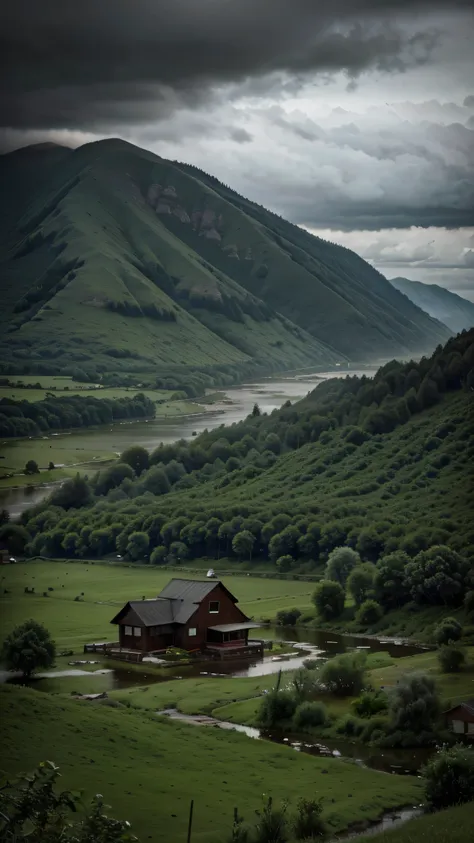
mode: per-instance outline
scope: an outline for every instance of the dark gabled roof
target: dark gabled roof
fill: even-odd
[[[158,599],[134,601],[129,601],[112,620],[111,623],[116,624],[130,615],[132,621],[135,616],[144,627],[174,623],[172,608],[173,601]]]
[[[158,595],[161,598],[166,598],[177,599],[198,604],[216,588],[219,586],[227,592],[235,604],[237,600],[220,581],[212,580],[190,580],[177,578],[173,578]]]
[[[455,705],[451,706],[451,708],[444,712],[446,714],[456,709],[461,707],[466,709],[470,714],[474,715],[474,697],[473,699],[467,700],[462,701]]]
[[[169,624],[186,624],[196,611],[200,603],[218,586],[225,590],[233,602],[237,602],[236,598],[219,582],[215,580],[211,581],[189,580],[173,578],[156,598],[149,600],[131,601],[112,619],[111,624],[124,623],[129,614],[138,618],[138,622],[145,627]]]

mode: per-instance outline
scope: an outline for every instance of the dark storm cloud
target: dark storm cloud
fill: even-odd
[[[2,11],[0,46],[4,71],[0,117],[2,126],[29,128],[96,127],[148,121],[162,117],[181,104],[198,104],[213,86],[284,71],[296,74],[345,70],[352,77],[367,69],[398,70],[425,61],[436,39],[432,29],[418,13],[439,9],[453,12],[471,7],[470,0],[336,0],[322,3],[315,0],[84,0],[75,3],[62,0],[17,0]]]

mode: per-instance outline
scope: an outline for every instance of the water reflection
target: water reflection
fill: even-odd
[[[260,631],[262,636],[277,643],[288,642],[288,648],[283,654],[273,655],[271,650],[263,657],[241,660],[215,660],[166,668],[159,672],[148,672],[145,664],[141,664],[141,669],[132,669],[122,662],[113,664],[109,661],[107,669],[89,670],[74,669],[38,674],[30,679],[27,684],[33,683],[38,689],[57,693],[64,690],[64,680],[71,678],[88,680],[88,688],[92,682],[97,690],[119,690],[185,678],[254,677],[269,675],[300,668],[308,658],[325,660],[341,653],[362,647],[364,652],[388,652],[395,658],[416,654],[425,649],[409,644],[395,644],[384,639],[372,639],[317,630],[276,627],[269,627]],[[0,682],[20,682],[25,685],[25,680],[0,671]]]

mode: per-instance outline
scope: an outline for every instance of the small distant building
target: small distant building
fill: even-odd
[[[466,736],[470,738],[474,739],[474,698],[463,702],[444,712],[448,727],[453,733]]]
[[[263,650],[262,641],[249,641],[248,635],[250,630],[259,626],[248,618],[237,606],[237,600],[221,582],[216,580],[188,580],[175,578],[170,581],[157,598],[129,601],[111,621],[119,630],[119,649],[145,654],[162,652],[168,648],[174,647],[191,652],[200,651],[223,657],[233,655],[239,656],[252,654]]]

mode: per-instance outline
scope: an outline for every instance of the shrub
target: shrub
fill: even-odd
[[[326,827],[322,817],[322,800],[308,800],[304,798],[300,798],[297,804],[297,813],[293,821],[293,829],[294,835],[297,840],[311,840],[320,837],[324,837],[326,833]]]
[[[359,736],[362,741],[366,743],[378,741],[381,738],[385,737],[387,731],[388,721],[386,717],[372,717],[369,719],[364,721],[364,724]]]
[[[326,707],[322,702],[312,702],[306,701],[297,706],[293,718],[293,724],[296,729],[302,729],[313,726],[313,727],[324,726],[328,719],[328,715]]]
[[[278,625],[287,626],[295,626],[297,622],[301,615],[301,611],[295,608],[295,609],[284,610],[280,610],[277,614],[276,619]]]
[[[335,727],[337,733],[351,737],[358,737],[362,732],[364,725],[359,719],[349,714],[344,714],[337,722]]]
[[[296,704],[298,704],[306,700],[312,696],[318,687],[319,683],[319,674],[303,668],[297,671],[296,671],[291,683],[293,687],[293,693]]]
[[[474,616],[474,590],[472,590],[467,592],[464,598],[464,605],[465,609],[469,616]]]
[[[344,608],[345,598],[344,590],[338,582],[329,580],[323,580],[316,588],[312,598],[319,615],[323,620],[328,621],[338,617],[342,614]]]
[[[287,807],[284,802],[281,808],[276,808],[273,804],[273,799],[269,797],[262,810],[257,812],[258,819],[253,837],[254,843],[287,843],[289,836],[287,813]]]
[[[466,802],[471,801],[474,793],[474,751],[470,748],[459,745],[438,752],[422,770],[425,783],[425,793],[427,802],[432,808],[440,809]]]
[[[443,673],[454,673],[460,671],[466,660],[464,651],[460,648],[456,647],[451,644],[446,644],[440,648],[437,655],[440,666]]]
[[[405,677],[391,692],[389,698],[389,706],[391,718],[391,727],[394,732],[421,734],[435,731],[440,712],[440,701],[435,681],[431,677],[421,673],[414,673]]]
[[[435,641],[438,646],[442,646],[459,640],[462,635],[462,626],[455,618],[449,617],[443,620],[435,629],[434,636]]]
[[[320,660],[318,659],[312,658],[308,658],[303,661],[303,666],[308,670],[315,670],[319,668],[320,664]]]
[[[321,672],[321,682],[330,692],[340,696],[350,696],[361,691],[364,684],[366,665],[366,657],[359,653],[346,653],[335,657],[327,662],[324,666]]]
[[[357,613],[356,618],[358,623],[364,626],[368,626],[376,623],[383,615],[383,610],[379,603],[372,599],[369,599],[362,603]]]
[[[383,711],[387,710],[388,706],[388,699],[386,693],[381,690],[365,690],[353,703],[353,708],[358,716],[364,718],[369,718]]]
[[[288,691],[271,690],[263,699],[258,714],[258,721],[259,725],[265,728],[270,728],[282,721],[289,720],[293,717],[296,707],[296,702],[294,696]]]

